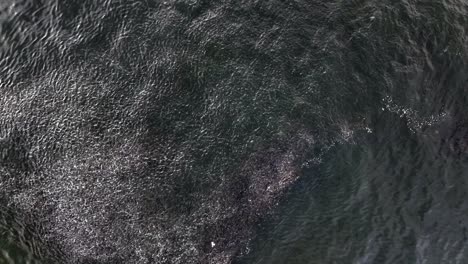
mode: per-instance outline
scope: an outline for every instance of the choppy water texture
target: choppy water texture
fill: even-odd
[[[107,1],[67,0],[61,1],[5,0],[0,3],[0,263],[320,263],[467,263],[468,180],[467,54],[468,4],[460,0],[428,1],[258,1],[228,0]]]

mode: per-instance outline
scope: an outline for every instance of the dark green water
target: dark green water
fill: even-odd
[[[468,4],[458,0],[430,1],[309,1],[109,0],[100,2],[71,0],[61,1],[12,0],[0,4],[0,263],[26,263],[35,259],[44,263],[203,263],[360,263],[435,263],[468,263],[467,215],[468,99]]]

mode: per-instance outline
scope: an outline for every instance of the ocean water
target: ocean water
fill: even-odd
[[[461,0],[353,1],[134,0],[78,1],[3,0],[0,9],[0,263],[214,263],[327,263],[426,263],[467,263],[468,167],[468,66],[468,4]]]

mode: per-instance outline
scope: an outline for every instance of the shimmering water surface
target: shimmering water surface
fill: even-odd
[[[3,0],[0,7],[0,263],[220,263],[380,263],[467,263],[468,180],[468,87],[468,4],[462,0],[351,1],[135,0],[51,0]]]

